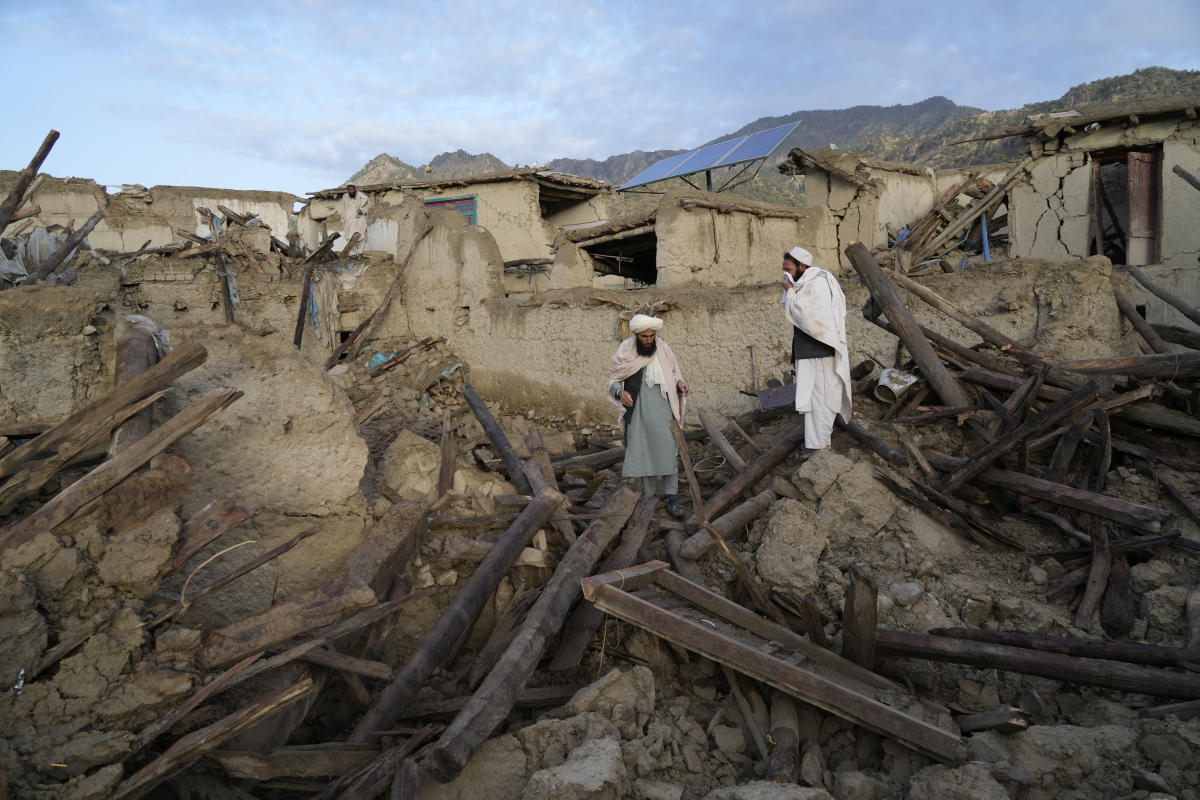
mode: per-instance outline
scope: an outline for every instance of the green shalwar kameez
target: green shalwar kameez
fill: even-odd
[[[678,476],[675,443],[669,427],[669,421],[672,417],[670,406],[659,387],[643,384],[633,409],[627,413],[626,451],[621,474],[626,477],[661,478],[663,483],[662,493],[669,496],[678,493]]]

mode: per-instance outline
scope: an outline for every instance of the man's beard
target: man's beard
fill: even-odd
[[[655,354],[657,346],[657,339],[648,345],[643,345],[640,339],[635,338],[635,342],[638,355],[647,357],[652,356]]]

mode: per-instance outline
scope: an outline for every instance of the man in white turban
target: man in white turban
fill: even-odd
[[[795,369],[795,409],[805,416],[805,446],[810,449],[829,448],[836,415],[845,422],[850,420],[852,412],[848,346],[845,328],[846,300],[836,278],[826,270],[813,266],[813,254],[802,247],[795,247],[784,254],[782,283],[785,290],[782,301],[785,317],[792,326],[791,359]]]
[[[608,381],[608,398],[620,409],[618,420],[624,434],[625,452],[622,475],[626,477],[641,477],[645,495],[663,494],[667,496],[666,507],[671,516],[683,517],[685,512],[678,498],[678,475],[675,444],[669,425],[671,419],[681,421],[689,388],[682,375],[675,356],[668,344],[656,335],[663,325],[661,319],[638,313],[630,321],[632,336],[622,341],[612,358]]]
[[[358,191],[355,184],[351,183],[346,185],[346,190],[342,197],[339,212],[341,216],[344,233],[347,243],[355,233],[359,234],[359,239],[350,253],[355,255],[363,253],[366,237],[368,200],[366,195]]]

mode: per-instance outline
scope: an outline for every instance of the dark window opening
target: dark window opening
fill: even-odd
[[[432,209],[448,209],[458,211],[465,216],[470,224],[477,224],[477,207],[475,195],[435,199],[428,199],[423,202],[426,207]]]
[[[656,284],[657,270],[656,258],[657,248],[657,241],[653,232],[632,238],[591,245],[584,245],[584,249],[593,259],[596,271],[602,274],[617,275],[651,285]]]
[[[1108,151],[1093,153],[1093,174],[1091,206],[1092,217],[1090,254],[1104,254],[1115,264],[1153,264],[1157,259],[1161,150],[1156,147],[1148,149]]]

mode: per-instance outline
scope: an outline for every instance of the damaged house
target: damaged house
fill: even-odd
[[[808,208],[794,209],[699,191],[664,195],[650,214],[615,220],[607,185],[537,170],[362,188],[370,197],[365,255],[344,253],[337,189],[314,193],[297,212],[291,195],[161,187],[109,194],[85,181],[34,180],[41,159],[0,181],[4,273],[0,302],[0,680],[0,785],[15,797],[108,798],[631,798],[642,800],[1200,797],[1200,630],[1196,352],[1159,353],[1119,298],[1137,288],[1104,254],[1020,253],[1017,216],[1040,170],[1066,170],[1060,146],[1014,166],[942,173],[833,154],[792,154],[807,171]],[[604,390],[609,360],[635,312],[658,315],[692,391],[679,440],[684,520],[620,479],[623,444]],[[855,408],[827,451],[803,448],[803,425],[774,392],[791,379],[790,331],[779,310],[779,255],[800,242],[836,274],[846,293]],[[1171,217],[1200,208],[1196,191],[1169,196]],[[961,261],[957,245],[974,242],[997,250]],[[60,198],[62,186],[91,199],[76,209]],[[909,374],[909,383],[883,385],[882,368]]]

